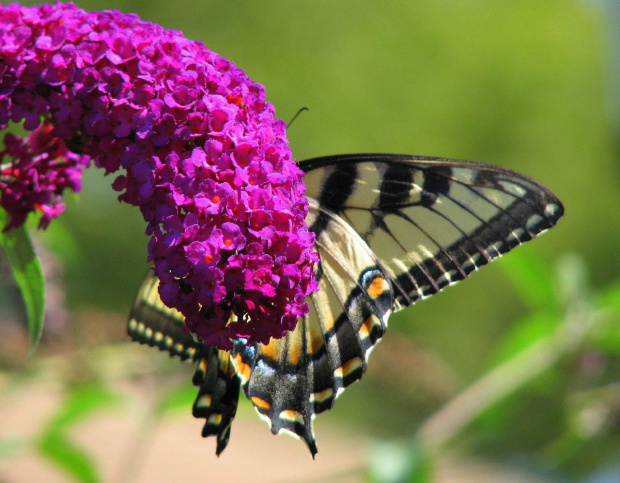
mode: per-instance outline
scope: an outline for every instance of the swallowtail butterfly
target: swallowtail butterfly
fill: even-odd
[[[228,443],[241,387],[259,413],[269,421],[274,435],[284,429],[304,439],[314,457],[317,450],[311,422],[316,414],[332,408],[340,392],[363,376],[370,352],[385,333],[389,314],[430,296],[468,276],[478,268],[555,225],[564,212],[561,203],[549,190],[530,178],[505,168],[465,161],[389,154],[355,154],[317,158],[301,162],[310,208],[307,221],[315,235],[320,261],[316,269],[320,290],[309,298],[310,312],[291,333],[266,345],[238,342],[230,353],[205,345],[183,330],[183,315],[160,302],[157,278],[148,275],[141,287],[129,319],[128,332],[134,341],[163,349],[174,356],[199,362],[192,381],[199,388],[193,411],[194,416],[205,419],[202,436],[216,435],[218,456]]]

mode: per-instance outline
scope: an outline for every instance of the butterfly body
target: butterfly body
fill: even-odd
[[[202,435],[217,436],[217,455],[227,446],[240,387],[258,411],[271,425],[272,432],[288,431],[303,438],[314,456],[317,450],[311,424],[315,415],[331,408],[340,393],[364,374],[370,352],[386,331],[389,314],[430,296],[465,277],[488,262],[553,226],[563,214],[562,204],[551,192],[530,178],[504,168],[466,161],[387,154],[357,154],[325,157],[301,162],[309,205],[308,225],[315,234],[320,261],[315,271],[320,290],[309,297],[310,313],[299,321],[295,329],[282,338],[263,345],[238,341],[230,353],[203,345],[183,329],[183,315],[163,305],[157,292],[157,279],[149,275],[144,282],[130,316],[128,332],[135,341],[159,348],[181,358],[199,361],[193,383],[200,388],[193,414],[206,420]]]

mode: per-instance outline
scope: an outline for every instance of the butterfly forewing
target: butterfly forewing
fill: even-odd
[[[393,155],[371,154],[338,156],[309,160],[299,165],[304,170],[308,196],[318,197],[320,204],[346,220],[366,241],[391,277],[396,299],[394,310],[415,303],[462,279],[479,267],[554,225],[562,215],[563,209],[556,197],[540,184],[521,174],[502,168],[472,162]]]

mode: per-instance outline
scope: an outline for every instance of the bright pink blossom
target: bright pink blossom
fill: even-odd
[[[202,43],[186,39],[183,35],[116,11],[86,13],[73,4],[31,6],[0,6],[0,130],[20,121],[30,134],[23,139],[7,134],[5,151],[0,152],[0,204],[12,217],[8,228],[21,225],[30,211],[37,209],[43,213],[40,224],[44,227],[64,209],[59,199],[66,188],[79,192],[81,170],[91,162],[110,173],[125,169],[112,183],[121,200],[140,207],[148,226],[150,259],[160,280],[160,293],[165,303],[183,312],[189,329],[210,345],[231,349],[233,339],[265,342],[294,328],[297,319],[308,312],[305,296],[317,289],[312,268],[317,258],[313,250],[313,237],[305,223],[308,208],[301,173],[292,159],[283,122],[275,118],[273,106],[265,101],[264,88],[253,82],[231,62],[208,50]]]

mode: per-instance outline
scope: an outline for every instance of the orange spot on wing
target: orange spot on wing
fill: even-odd
[[[280,418],[286,420],[293,422],[296,422],[303,423],[303,418],[299,412],[294,410],[285,410],[280,413]]]
[[[221,424],[222,420],[222,415],[218,413],[214,413],[207,418],[207,423],[211,425],[219,426]]]
[[[377,299],[385,292],[386,286],[386,280],[382,277],[375,277],[372,281],[367,289],[368,295],[373,299]]]
[[[254,396],[250,398],[252,402],[258,409],[266,411],[270,409],[270,403],[256,396]]]
[[[321,349],[324,345],[322,334],[317,334],[316,336],[312,337],[311,344],[311,350],[312,354],[317,354]]]
[[[289,348],[287,356],[288,356],[288,360],[289,364],[293,365],[297,365],[299,363],[301,356],[301,345],[299,344],[292,344]]]
[[[247,364],[244,363],[242,359],[240,354],[235,355],[235,360],[237,367],[238,373],[241,378],[243,383],[247,382],[249,380],[251,373],[251,367]]]
[[[354,357],[348,361],[335,371],[335,377],[346,377],[363,366],[362,360],[358,357]]]
[[[261,354],[270,359],[275,361],[279,361],[279,340],[275,339],[272,339],[269,344],[261,346]]]
[[[333,396],[334,392],[332,388],[327,388],[317,393],[313,393],[311,396],[312,400],[318,402],[323,402],[327,400]]]
[[[360,335],[362,338],[366,338],[370,336],[372,329],[376,323],[374,315],[370,315],[364,322],[361,326],[359,330]]]

